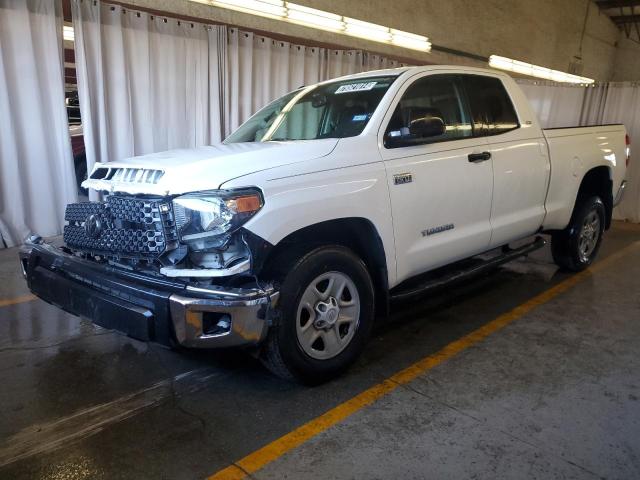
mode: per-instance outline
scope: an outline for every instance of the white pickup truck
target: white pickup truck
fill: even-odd
[[[515,249],[508,244],[542,233],[550,233],[553,256],[560,268],[576,271],[586,268],[597,254],[604,231],[611,225],[612,209],[623,193],[629,143],[622,125],[542,130],[521,89],[509,76],[495,71],[463,67],[429,66],[366,72],[301,88],[264,107],[219,145],[163,152],[97,165],[82,186],[104,193],[104,201],[68,205],[63,244],[47,244],[36,236],[21,250],[21,265],[31,291],[50,303],[141,340],[186,347],[250,346],[271,370],[280,376],[316,383],[341,373],[362,352],[376,315],[385,316],[390,300],[423,294],[444,283],[475,274],[545,245],[541,236]],[[488,251],[480,263],[459,262]]]

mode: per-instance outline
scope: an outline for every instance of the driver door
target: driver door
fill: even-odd
[[[491,235],[490,221],[493,183],[492,161],[486,138],[474,134],[473,123],[459,76],[451,74],[428,74],[407,82],[400,90],[394,104],[385,117],[381,131],[381,155],[385,163],[392,210],[396,249],[397,275],[398,282],[431,269],[480,253],[488,249]],[[440,123],[438,117],[443,124],[441,130],[432,128]]]

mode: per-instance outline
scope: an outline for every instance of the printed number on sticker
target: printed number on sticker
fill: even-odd
[[[372,89],[378,82],[367,82],[365,83],[360,83],[345,85],[340,86],[335,92],[336,94],[353,92],[358,91],[367,91]]]

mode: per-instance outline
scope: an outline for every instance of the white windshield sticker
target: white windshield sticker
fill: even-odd
[[[344,85],[340,86],[335,92],[335,94],[354,92],[361,91],[367,91],[373,89],[377,82],[373,82],[359,83]]]

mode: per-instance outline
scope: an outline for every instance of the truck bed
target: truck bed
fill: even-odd
[[[625,140],[626,132],[624,125],[619,124],[543,129],[543,134],[547,140],[551,169],[550,181],[545,205],[547,212],[544,224],[544,228],[548,230],[564,228],[569,222],[571,211],[566,208],[567,205],[573,205],[582,179],[585,173],[597,165],[607,164],[610,171],[610,177],[612,181],[613,193],[617,191],[624,179],[625,172],[626,146]]]

